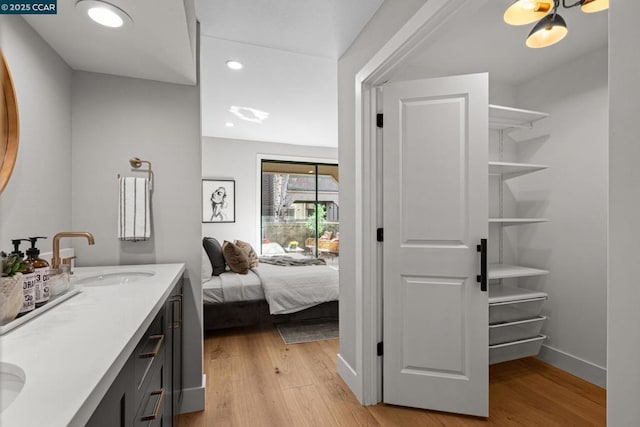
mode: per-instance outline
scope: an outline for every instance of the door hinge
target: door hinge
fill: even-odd
[[[382,113],[378,113],[376,116],[376,124],[378,128],[383,128],[383,115]]]
[[[378,342],[377,345],[377,356],[383,356],[383,342]]]
[[[383,234],[383,228],[378,228],[376,238],[378,242],[383,242],[384,237]]]

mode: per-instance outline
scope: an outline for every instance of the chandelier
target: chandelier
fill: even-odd
[[[517,0],[504,12],[504,20],[507,24],[514,25],[525,25],[538,21],[529,34],[526,40],[526,45],[531,48],[541,48],[553,45],[561,40],[567,35],[568,31],[566,21],[556,12],[560,6],[560,0]],[[601,11],[609,8],[609,0],[579,0],[574,3],[567,5],[566,0],[562,0],[562,6],[567,9],[573,7],[580,6],[582,11],[586,13],[592,13]]]

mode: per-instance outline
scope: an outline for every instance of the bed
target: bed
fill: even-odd
[[[275,256],[263,257],[256,267],[250,269],[247,274],[242,274],[226,271],[216,276],[211,276],[211,264],[207,256],[203,254],[203,279],[204,329],[209,330],[233,327],[272,323],[279,323],[310,319],[337,319],[338,311],[338,269],[327,265],[275,265],[264,261],[275,262],[279,264],[299,264],[304,257],[298,254],[284,255],[279,253]]]

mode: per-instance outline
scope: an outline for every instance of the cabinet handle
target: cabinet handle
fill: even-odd
[[[488,273],[487,268],[487,239],[481,239],[481,244],[477,246],[477,251],[480,252],[480,258],[481,270],[480,275],[477,276],[477,282],[480,283],[480,290],[486,292],[487,290]]]
[[[163,343],[164,339],[164,334],[160,335],[155,335],[149,336],[148,341],[156,339],[157,341],[156,345],[153,351],[149,352],[142,353],[140,354],[140,358],[153,358],[157,356]]]
[[[183,294],[179,294],[173,297],[172,296],[171,302],[173,303],[177,303],[178,307],[178,321],[174,320],[173,316],[175,313],[172,306],[172,329],[177,329],[181,327],[183,320]]]
[[[159,389],[161,390],[156,390],[150,393],[150,396],[159,395],[159,396],[156,401],[153,412],[151,415],[142,416],[140,421],[145,421],[154,420],[158,417],[162,404],[164,397],[164,389]]]

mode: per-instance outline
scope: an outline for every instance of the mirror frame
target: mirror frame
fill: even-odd
[[[0,144],[4,145],[4,156],[0,160],[0,195],[9,181],[17,158],[19,138],[19,119],[17,101],[15,90],[8,66],[4,56],[0,49],[0,71],[1,95],[0,102],[3,102],[6,108],[6,114],[3,114],[0,118],[3,122],[1,128],[6,129],[6,135],[0,135]]]

